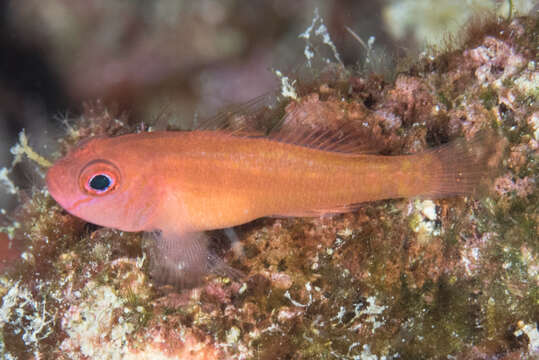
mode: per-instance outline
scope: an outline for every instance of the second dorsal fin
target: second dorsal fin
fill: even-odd
[[[312,94],[302,97],[300,101],[291,100],[290,102],[280,101],[275,90],[262,95],[242,104],[230,107],[207,119],[201,121],[193,130],[202,131],[222,131],[234,136],[257,137],[266,137],[272,140],[290,144],[328,151],[353,154],[378,153],[384,148],[381,136],[377,135],[366,118],[367,109],[357,110],[358,104],[350,104],[342,100],[320,100],[318,94]],[[361,113],[365,119],[352,116],[352,111]]]

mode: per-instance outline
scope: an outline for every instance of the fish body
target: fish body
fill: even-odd
[[[422,196],[444,196],[472,193],[486,173],[488,160],[492,154],[495,140],[490,136],[483,136],[470,142],[458,141],[450,145],[413,155],[391,156],[371,155],[325,150],[312,144],[308,146],[257,136],[236,136],[224,131],[193,131],[189,132],[148,132],[108,138],[91,139],[55,163],[48,171],[47,182],[50,194],[70,213],[92,223],[125,231],[160,231],[168,249],[177,243],[179,248],[197,246],[201,248],[199,258],[206,256],[198,236],[202,231],[232,227],[264,216],[313,216],[350,211],[358,203],[383,199]],[[196,259],[182,259],[186,263],[195,263]],[[178,255],[172,262],[178,262]]]
[[[92,140],[66,158],[57,162],[48,172],[47,180],[50,193],[68,212],[94,223],[127,231],[144,231],[163,230],[177,232],[211,230],[239,225],[263,216],[301,216],[346,211],[346,206],[367,201],[420,195],[436,189],[435,179],[429,175],[442,172],[442,165],[433,153],[403,156],[384,156],[353,154],[325,151],[263,138],[238,137],[221,132],[205,131],[187,132],[152,132]],[[79,179],[89,169],[91,177],[99,173],[101,162],[114,168],[117,179],[113,189],[103,194],[87,193],[81,183],[91,179]]]

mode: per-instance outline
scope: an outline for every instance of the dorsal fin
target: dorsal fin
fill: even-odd
[[[380,138],[375,132],[367,117],[370,111],[358,103],[349,103],[344,100],[333,97],[322,100],[317,92],[302,96],[300,101],[290,102],[285,109],[285,115],[281,120],[279,130],[270,133],[269,137],[278,141],[328,151],[353,154],[364,153],[373,153],[380,152],[383,143]]]
[[[320,101],[317,93],[305,96],[299,101],[292,100],[288,103],[279,99],[276,90],[259,96],[240,105],[230,106],[214,116],[201,121],[193,130],[202,131],[222,131],[234,136],[255,137],[266,137],[272,140],[290,144],[328,151],[352,154],[378,153],[383,147],[383,142],[379,136],[375,134],[368,121],[350,120],[347,116],[346,111],[339,107],[340,101]],[[346,109],[346,103],[342,100],[343,104]]]
[[[269,138],[277,141],[326,151],[354,154],[379,153],[382,148],[382,142],[371,131],[367,129],[363,132],[353,127],[347,125],[343,125],[338,129],[324,129],[320,130],[312,129],[298,129],[294,131],[280,131],[269,134]]]
[[[203,119],[195,125],[193,130],[206,131],[216,130],[229,132],[236,135],[253,133],[262,134],[281,118],[283,110],[278,107],[278,98],[276,92],[270,91],[241,104],[227,106],[215,115],[211,117]]]

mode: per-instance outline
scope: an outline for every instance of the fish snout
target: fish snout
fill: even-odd
[[[73,181],[70,177],[70,174],[61,166],[55,164],[47,171],[46,178],[46,182],[48,190],[52,197],[64,207],[70,196],[73,191]]]

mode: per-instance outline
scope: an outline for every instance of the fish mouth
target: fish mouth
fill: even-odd
[[[56,194],[56,189],[57,191],[58,186],[54,180],[53,179],[55,178],[53,174],[52,175],[54,168],[50,168],[47,173],[46,176],[46,183],[48,190],[48,191],[55,200],[56,200],[56,198],[54,194]]]

